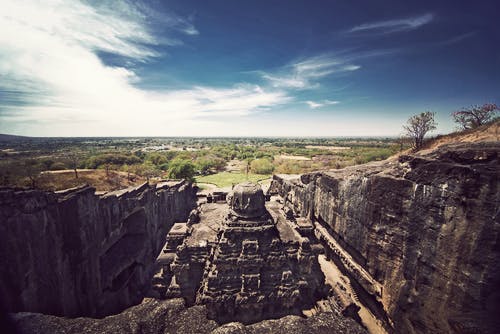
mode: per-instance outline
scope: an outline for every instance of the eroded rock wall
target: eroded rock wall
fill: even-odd
[[[182,181],[165,183],[154,186],[145,185],[99,196],[95,194],[95,188],[85,187],[56,193],[33,190],[0,189],[0,300],[4,310],[12,312],[26,311],[68,316],[102,316],[118,312],[129,306],[140,302],[149,285],[155,260],[164,243],[166,233],[175,222],[186,220],[189,213],[196,205],[196,192],[190,183]]]
[[[383,288],[379,298],[397,333],[464,333],[474,329],[494,333],[500,304],[500,234],[498,177],[500,173],[498,157],[500,150],[500,143],[449,145],[427,154],[402,156],[397,160],[379,162],[335,171],[307,174],[295,179],[275,176],[270,189],[278,192],[298,215],[308,217],[326,230]]]

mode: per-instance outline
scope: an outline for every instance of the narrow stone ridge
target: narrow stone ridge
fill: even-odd
[[[87,186],[54,193],[41,191],[0,188],[0,195],[0,303],[4,310],[12,312],[30,311],[63,316],[103,316],[116,313],[141,301],[149,285],[156,258],[164,242],[164,236],[175,222],[186,220],[190,211],[196,206],[196,190],[189,182],[164,182],[153,187],[147,184],[99,196],[95,194],[95,189]]]

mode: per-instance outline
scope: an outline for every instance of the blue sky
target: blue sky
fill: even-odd
[[[199,1],[181,0],[130,2],[123,1],[29,0],[0,0],[0,133],[39,136],[390,136],[402,133],[402,124],[413,114],[428,110],[436,112],[439,125],[436,133],[450,132],[454,129],[450,116],[452,111],[475,104],[500,103],[500,28],[498,22],[499,5],[494,1],[287,1]]]

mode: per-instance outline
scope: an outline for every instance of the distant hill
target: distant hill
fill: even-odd
[[[4,134],[0,134],[0,142],[8,142],[24,140],[31,138],[32,137],[14,135]]]

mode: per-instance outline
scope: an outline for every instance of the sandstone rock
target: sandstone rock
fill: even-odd
[[[154,262],[163,245],[166,233],[175,222],[186,220],[189,213],[196,204],[195,190],[186,181],[152,186],[144,185],[98,196],[90,186],[55,193],[32,190],[0,189],[0,258],[2,270],[0,274],[0,301],[5,310],[13,312],[27,311],[69,316],[102,316],[118,312],[142,300],[152,278]]]
[[[334,171],[308,174],[291,180],[274,176],[272,188],[284,198],[287,206],[295,212],[314,221],[318,228],[323,228],[349,255],[355,265],[345,265],[351,277],[357,278],[359,285],[367,290],[370,285],[362,280],[364,271],[382,287],[380,296],[374,291],[367,291],[372,294],[374,312],[380,311],[387,314],[397,333],[433,332],[440,333],[454,332],[458,328],[475,328],[484,332],[494,332],[500,308],[500,246],[500,226],[499,213],[500,193],[498,187],[500,143],[446,145],[424,155],[408,155],[396,160],[373,163]],[[350,263],[343,254],[336,253],[340,263]]]
[[[117,333],[132,334],[173,334],[186,333],[207,334],[211,333],[216,334],[231,333],[238,334],[283,333],[287,334],[330,333],[341,333],[364,334],[367,332],[351,319],[340,317],[332,313],[324,313],[306,319],[298,316],[289,316],[276,320],[266,320],[250,326],[245,326],[240,323],[230,323],[219,327],[215,321],[206,319],[207,313],[206,306],[197,305],[193,307],[185,308],[183,299],[173,299],[160,301],[152,299],[145,299],[142,303],[130,308],[119,314],[101,319],[83,318],[70,319],[35,313],[19,313],[12,316],[14,333],[25,334],[113,334]]]

